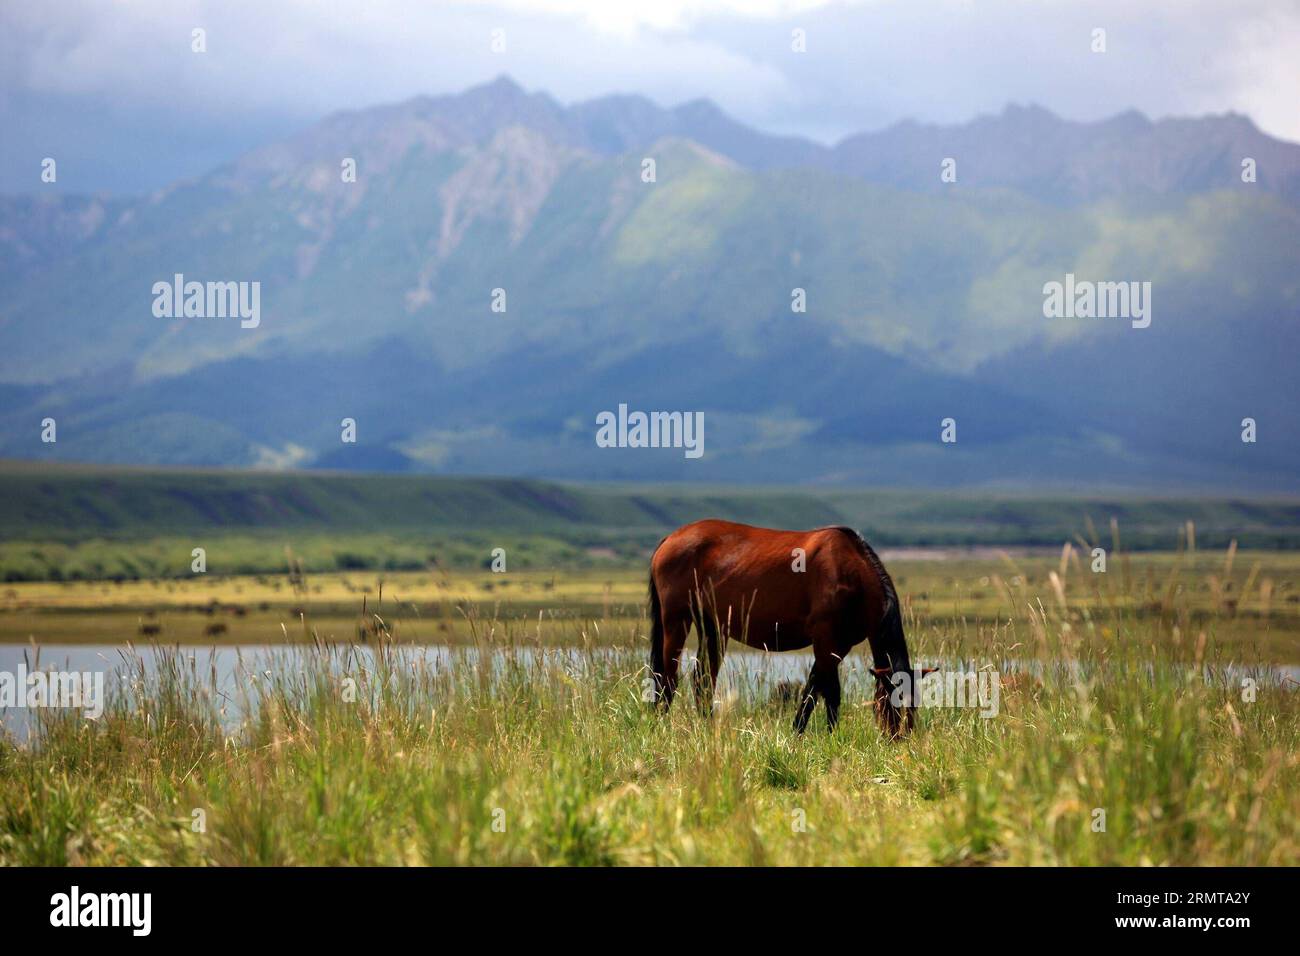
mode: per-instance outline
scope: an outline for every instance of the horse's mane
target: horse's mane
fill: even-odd
[[[892,579],[875,551],[861,534],[854,527],[842,526],[829,526],[817,530],[830,530],[839,531],[849,538],[879,577],[886,599],[885,618],[894,609],[901,609],[895,588]]]

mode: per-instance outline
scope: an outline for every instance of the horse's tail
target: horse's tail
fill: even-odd
[[[664,682],[664,632],[661,602],[655,582],[653,564],[649,575],[648,586],[650,629],[650,668],[654,686],[654,703],[662,702],[665,689]]]

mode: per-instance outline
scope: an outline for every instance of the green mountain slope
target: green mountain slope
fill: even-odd
[[[1182,176],[1135,196],[1108,161],[1085,193],[1059,203],[1030,188],[958,186],[928,193],[831,162],[822,154],[741,135],[705,109],[665,114],[630,107],[620,127],[609,109],[568,108],[500,82],[464,95],[340,115],[294,138],[143,201],[53,210],[6,199],[0,241],[24,235],[22,269],[0,270],[0,453],[10,457],[202,465],[305,466],[620,479],[912,484],[1154,485],[1291,489],[1300,460],[1293,356],[1300,327],[1300,215],[1281,187],[1255,191]],[[595,415],[619,406],[704,412],[708,426],[705,458],[688,463],[679,450],[596,449]],[[1045,319],[1042,286],[1070,273],[1082,280],[1151,282],[1154,321],[1139,331],[1122,319]],[[260,282],[260,326],[244,330],[235,318],[156,318],[151,287],[180,273],[192,280]],[[1009,111],[976,139],[1045,128],[1041,114]],[[1239,423],[1247,415],[1261,422],[1260,442],[1243,449]],[[1145,130],[1161,155],[1189,138]],[[937,442],[942,418],[959,419],[957,445]],[[58,444],[39,442],[43,418],[59,420]],[[339,442],[342,418],[358,421],[358,444]],[[357,182],[343,182],[340,162],[357,160]],[[807,312],[791,311],[792,290],[805,290]],[[655,182],[642,181],[644,158],[655,159]],[[736,156],[682,138],[687,132]],[[498,288],[507,308],[491,309]]]

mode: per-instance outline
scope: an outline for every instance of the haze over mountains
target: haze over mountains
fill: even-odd
[[[1300,327],[1300,146],[1270,139],[1240,115],[1150,122],[1135,112],[1085,125],[1024,105],[953,128],[905,123],[828,146],[748,130],[703,99],[665,110],[640,97],[612,97],[566,107],[504,79],[463,93],[338,114],[305,131],[147,198],[0,197],[0,456],[137,463],[383,469],[604,479],[908,484],[1113,485],[1293,491],[1300,460],[1295,363]],[[705,457],[688,461],[679,449],[600,449],[594,442],[596,414],[619,407],[705,412]],[[1044,318],[1042,285],[1070,273],[1082,280],[1151,282],[1152,325],[1142,330],[1119,318]],[[166,319],[154,316],[152,286],[182,273],[188,281],[260,281],[261,322],[252,330],[229,318]],[[957,419],[957,444],[939,442],[941,418]],[[41,443],[41,419],[57,420],[58,443]],[[340,442],[342,418],[357,420],[357,444]],[[1257,419],[1258,442],[1240,441],[1244,417]],[[791,312],[791,289],[806,289],[807,312]],[[341,181],[342,159],[356,159],[357,182]],[[956,159],[957,182],[941,181],[941,162]],[[507,311],[492,312],[492,289],[506,290]],[[1256,161],[1257,182],[1241,181],[1244,157]],[[643,158],[655,159],[656,182],[642,182]]]

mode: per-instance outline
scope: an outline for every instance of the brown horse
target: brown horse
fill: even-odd
[[[875,552],[855,530],[843,526],[805,531],[779,531],[719,520],[705,520],[683,526],[662,540],[652,557],[649,588],[651,624],[651,666],[658,706],[669,708],[676,690],[680,655],[694,624],[700,647],[695,679],[697,701],[709,712],[726,641],[733,638],[755,648],[781,652],[812,647],[815,659],[802,693],[793,724],[802,734],[819,697],[825,701],[829,728],[835,728],[841,696],[838,665],[852,647],[867,639],[872,651],[876,683],[875,708],[883,729],[894,738],[913,726],[913,698],[910,692],[918,676],[912,670],[902,626],[900,605],[892,581]],[[909,683],[896,695],[899,674],[906,674]]]

